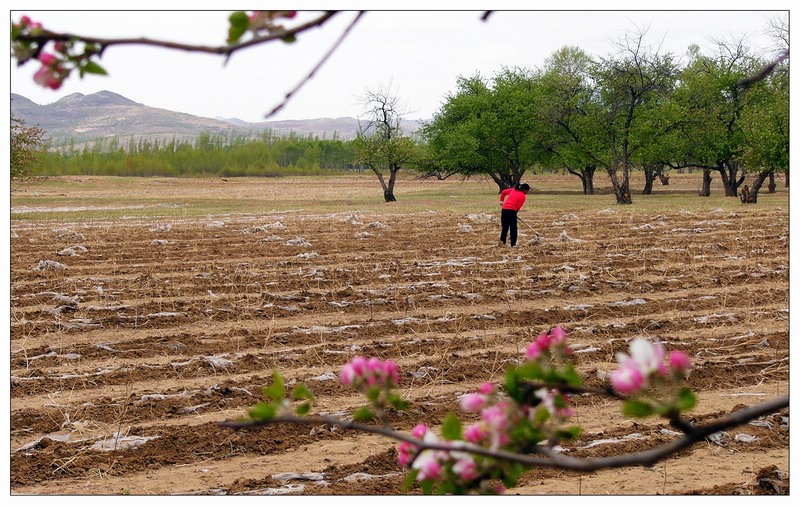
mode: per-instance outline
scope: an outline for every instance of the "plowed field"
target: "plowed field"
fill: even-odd
[[[219,425],[245,414],[277,368],[291,382],[304,382],[320,400],[314,411],[348,417],[362,400],[338,382],[339,368],[355,355],[395,359],[401,367],[403,396],[413,403],[408,412],[391,414],[392,427],[408,432],[420,421],[437,428],[450,410],[462,416],[457,399],[490,379],[501,383],[505,367],[518,361],[537,333],[559,324],[567,330],[578,368],[589,385],[599,386],[631,339],[641,335],[690,353],[695,367],[689,380],[700,401],[689,419],[701,423],[789,392],[789,221],[787,190],[761,195],[759,204],[745,206],[734,198],[669,195],[635,196],[633,206],[616,206],[611,195],[585,196],[546,191],[549,185],[577,186],[577,179],[533,179],[517,248],[498,247],[499,215],[496,186],[489,183],[399,181],[396,203],[384,204],[375,178],[218,181],[141,179],[93,193],[101,178],[66,178],[59,183],[36,181],[14,184],[10,237],[10,483],[12,495],[277,494],[336,495],[400,494],[403,475],[396,462],[396,442],[377,436],[322,427],[278,426],[236,432]],[[789,494],[789,417],[787,408],[678,453],[650,468],[615,469],[586,474],[550,469],[532,469],[511,494]],[[572,456],[610,456],[654,447],[677,437],[662,419],[625,419],[618,403],[591,394],[573,398],[582,437],[564,448]],[[204,214],[191,211],[195,197],[232,206]],[[671,189],[691,192],[700,176],[674,177]]]

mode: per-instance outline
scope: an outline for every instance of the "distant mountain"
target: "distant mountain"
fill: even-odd
[[[321,139],[336,139],[349,140],[355,138],[359,123],[357,119],[348,117],[274,121],[251,123],[237,119],[207,118],[146,106],[109,91],[101,91],[90,95],[76,93],[66,96],[51,104],[39,105],[20,95],[11,93],[11,113],[16,117],[24,120],[27,125],[43,128],[54,145],[81,144],[99,139],[116,137],[123,146],[131,140],[147,139],[172,140],[193,140],[203,133],[216,134],[244,134],[271,130],[275,135],[288,136],[293,132],[300,137],[312,136]],[[406,134],[412,134],[420,128],[419,121],[405,121],[402,125]]]

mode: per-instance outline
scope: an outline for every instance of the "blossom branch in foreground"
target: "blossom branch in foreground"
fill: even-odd
[[[566,333],[560,326],[538,335],[528,347],[523,363],[508,368],[503,386],[484,382],[475,393],[463,396],[460,401],[463,411],[480,414],[480,421],[465,427],[452,412],[443,421],[439,436],[422,423],[415,426],[410,437],[391,429],[388,424],[387,409],[404,410],[408,404],[392,391],[400,382],[398,365],[392,360],[356,357],[342,368],[341,382],[363,393],[369,404],[355,411],[351,422],[323,415],[305,417],[292,415],[292,401],[301,401],[294,410],[297,415],[306,415],[314,398],[302,385],[296,386],[291,401],[285,398],[283,379],[278,372],[273,374],[273,384],[263,391],[269,402],[260,403],[249,410],[248,417],[236,422],[225,422],[225,426],[236,429],[278,423],[329,425],[351,430],[380,434],[398,441],[398,464],[409,470],[404,483],[406,489],[417,481],[424,493],[499,493],[515,485],[523,472],[533,467],[547,467],[589,472],[607,468],[649,466],[715,433],[788,406],[788,396],[752,408],[748,408],[703,425],[695,425],[681,417],[681,413],[694,407],[696,399],[685,383],[691,369],[691,359],[683,351],[674,351],[667,355],[661,343],[638,338],[630,342],[630,354],[617,353],[620,368],[611,374],[611,386],[604,389],[585,390],[571,360],[572,352],[566,341]],[[685,434],[670,443],[641,452],[605,458],[572,458],[557,450],[556,444],[579,437],[580,428],[568,424],[574,412],[569,405],[570,393],[591,392],[623,401],[623,414],[635,417],[661,416]],[[380,417],[384,426],[377,427],[360,422]]]
[[[696,443],[717,432],[743,425],[762,416],[777,412],[789,406],[789,396],[785,395],[750,407],[741,409],[702,425],[693,425],[690,433],[672,442],[647,450],[620,456],[589,458],[583,459],[566,456],[550,449],[543,447],[535,448],[532,452],[544,455],[546,458],[537,457],[499,450],[491,450],[475,446],[458,446],[458,451],[520,463],[528,466],[554,468],[586,472],[592,472],[604,469],[639,466],[648,467]],[[222,421],[221,426],[237,430],[259,428],[275,424],[291,424],[316,426],[327,425],[355,431],[380,435],[401,442],[412,444],[423,450],[454,450],[453,445],[443,442],[426,442],[397,431],[380,426],[350,421],[333,416],[319,415],[301,417],[288,415],[261,420]]]
[[[187,44],[148,38],[98,38],[69,33],[60,33],[47,30],[39,23],[32,20],[27,16],[23,16],[18,23],[12,23],[11,38],[13,56],[20,66],[35,58],[43,64],[33,79],[38,85],[57,90],[75,69],[82,77],[87,73],[106,75],[106,71],[96,62],[108,47],[123,45],[137,45],[154,46],[184,51],[224,55],[227,61],[236,52],[245,48],[274,41],[294,42],[299,34],[316,27],[320,27],[336,15],[339,11],[328,11],[309,21],[289,29],[275,22],[280,18],[293,19],[297,11],[256,11],[249,15],[242,12],[234,12],[229,18],[228,45],[217,46]],[[314,75],[329,58],[365,12],[361,10],[331,48],[312,69],[284,98],[265,118],[269,118],[280,110]],[[45,51],[46,46],[52,42],[54,52]],[[241,41],[246,33],[252,33],[251,38]]]

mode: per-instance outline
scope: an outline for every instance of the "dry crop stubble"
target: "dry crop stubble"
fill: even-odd
[[[610,196],[552,195],[570,180],[536,178],[525,219],[545,240],[533,242],[534,233],[522,227],[518,248],[497,248],[497,191],[489,183],[399,181],[396,203],[384,205],[372,179],[288,180],[237,180],[233,186],[214,181],[130,180],[110,191],[91,177],[91,190],[128,208],[131,218],[110,217],[85,211],[11,215],[11,489],[14,494],[126,494],[399,494],[402,480],[392,440],[339,430],[288,426],[233,432],[218,425],[245,413],[278,368],[290,383],[303,382],[320,397],[319,410],[347,417],[362,401],[335,380],[341,366],[356,354],[396,359],[403,373],[402,392],[413,403],[408,413],[391,413],[391,426],[408,433],[418,421],[437,427],[449,410],[461,414],[457,399],[487,380],[500,381],[506,366],[519,360],[528,341],[550,326],[564,325],[575,348],[576,365],[589,385],[600,385],[631,338],[641,335],[662,340],[668,349],[687,349],[697,366],[690,379],[701,401],[690,417],[699,423],[788,391],[788,194],[764,195],[757,206],[743,206],[734,199],[680,195],[640,197],[628,208],[613,207]],[[788,484],[788,409],[755,425],[742,426],[719,441],[699,444],[650,469],[611,470],[585,475],[546,468],[527,472],[518,491],[524,494],[605,494],[767,493]],[[589,395],[573,398],[583,435],[564,449],[574,456],[612,455],[647,448],[674,438],[659,419],[625,420],[615,402]],[[42,207],[35,200],[58,184],[21,183],[12,196],[12,206]],[[115,432],[132,438],[129,446],[107,451],[93,446]],[[89,441],[65,421],[65,413],[85,426],[107,428]],[[138,207],[137,185],[147,185],[147,199],[161,200],[159,207]],[[79,241],[88,251],[62,258],[56,253]],[[80,192],[83,182],[65,178],[59,193]],[[62,262],[64,270],[34,270],[41,259]],[[757,479],[761,471],[775,465],[782,478]],[[52,293],[78,300],[61,310]],[[671,191],[695,182],[677,176],[671,179]],[[320,473],[321,479],[292,478],[283,473]],[[240,196],[234,208],[224,198],[233,187]],[[300,183],[317,201],[295,195]]]

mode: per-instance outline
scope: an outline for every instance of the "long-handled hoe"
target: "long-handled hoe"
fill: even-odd
[[[533,231],[537,240],[543,240],[544,238],[540,233],[531,227],[528,223],[518,216],[517,217],[518,221],[520,221]]]

